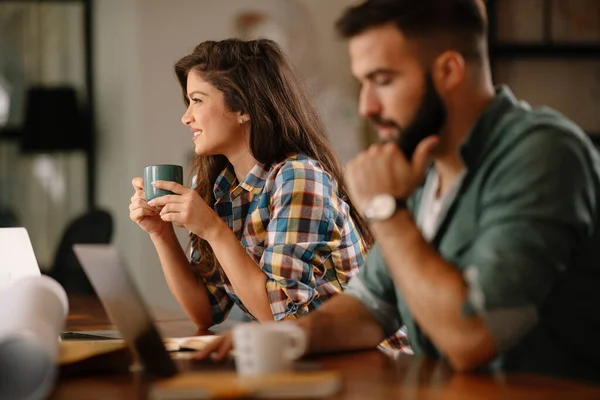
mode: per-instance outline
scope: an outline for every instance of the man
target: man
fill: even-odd
[[[346,175],[354,203],[368,218],[378,244],[371,252],[362,273],[350,282],[348,289],[299,322],[309,337],[310,353],[372,348],[404,324],[415,353],[445,359],[457,370],[488,369],[547,373],[593,379],[600,376],[599,314],[600,254],[600,159],[587,137],[577,126],[549,108],[535,110],[517,100],[507,87],[493,88],[487,54],[485,9],[482,0],[370,0],[348,10],[336,25],[344,37],[348,38],[352,72],[361,83],[360,113],[374,122],[381,136],[390,142],[373,146],[348,164]],[[226,337],[221,343],[220,354],[229,349]]]

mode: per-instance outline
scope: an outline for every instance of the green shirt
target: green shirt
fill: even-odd
[[[493,370],[508,370],[547,373],[592,379],[600,379],[600,205],[600,158],[587,136],[574,124],[558,113],[547,108],[533,109],[523,102],[517,101],[508,87],[500,87],[493,102],[480,117],[462,145],[461,153],[466,169],[447,211],[441,218],[431,243],[443,257],[462,272],[470,293],[462,311],[466,315],[481,315],[498,347],[498,355],[487,367]],[[391,334],[404,324],[415,353],[437,358],[443,357],[419,327],[389,274],[380,250],[375,246],[359,276],[351,281],[347,293],[360,299],[379,321],[386,334]],[[414,216],[418,215],[422,188],[411,197],[409,207]]]

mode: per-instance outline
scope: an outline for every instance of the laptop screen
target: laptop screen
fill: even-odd
[[[161,337],[154,323],[151,315],[138,290],[130,276],[125,265],[116,248],[110,245],[75,244],[73,249],[112,322],[116,325],[126,343],[134,350],[146,372],[152,375],[162,377],[171,376],[177,373],[177,368],[165,348]]]
[[[41,274],[27,230],[21,227],[15,228],[0,228],[0,292],[19,279],[32,276],[40,276]]]

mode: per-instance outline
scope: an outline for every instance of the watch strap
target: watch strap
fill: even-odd
[[[406,199],[399,199],[397,198],[395,199],[396,203],[396,211],[403,209],[407,209],[408,207],[408,203]]]

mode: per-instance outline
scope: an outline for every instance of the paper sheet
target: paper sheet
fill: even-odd
[[[206,345],[216,339],[219,336],[213,335],[209,335],[205,336],[194,336],[174,338],[168,338],[163,340],[167,351],[197,350],[202,350]]]
[[[68,311],[68,301],[64,289],[54,280],[46,276],[22,278],[6,289],[0,295],[0,372],[0,398],[38,399],[46,396],[52,387],[56,373],[56,362],[59,346],[59,335],[63,328]]]

